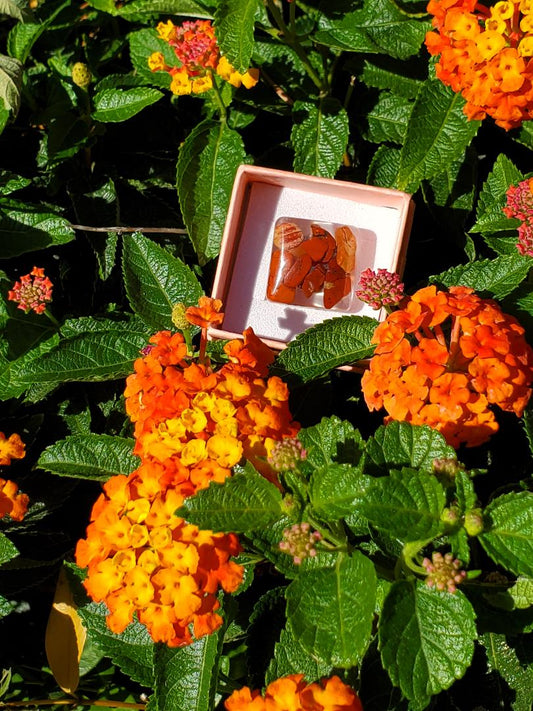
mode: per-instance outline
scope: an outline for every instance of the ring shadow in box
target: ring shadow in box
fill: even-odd
[[[393,190],[251,166],[241,166],[237,172],[228,212],[212,294],[223,301],[225,316],[220,328],[210,328],[208,334],[211,339],[237,338],[249,326],[271,348],[281,350],[301,332],[330,318],[345,315],[365,315],[381,319],[385,317],[384,309],[378,313],[355,296],[361,274],[366,269],[384,269],[402,274],[413,212],[413,205],[410,195]]]

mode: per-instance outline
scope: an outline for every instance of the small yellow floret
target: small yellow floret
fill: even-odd
[[[166,70],[167,66],[163,54],[160,52],[153,52],[148,59],[148,65],[151,71],[162,71]]]
[[[176,27],[169,19],[166,23],[160,22],[156,28],[160,38],[168,42],[175,34]]]
[[[476,45],[479,52],[483,59],[488,60],[495,56],[496,54],[506,46],[506,42],[503,36],[497,32],[493,31],[484,31],[476,39]]]
[[[192,91],[192,83],[188,76],[187,72],[184,70],[176,72],[173,76],[170,86],[171,92],[177,95],[189,95]]]
[[[529,36],[523,38],[518,46],[518,52],[521,57],[533,57],[533,35]]]
[[[212,89],[213,84],[211,74],[209,73],[202,77],[194,78],[192,82],[192,93],[198,94],[203,93]]]
[[[493,17],[497,17],[503,20],[509,19],[513,16],[514,10],[514,3],[505,1],[500,1],[495,4],[490,10]]]

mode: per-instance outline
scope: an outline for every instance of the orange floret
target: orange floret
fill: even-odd
[[[426,424],[439,430],[452,446],[475,446],[486,441],[498,428],[491,406],[496,405],[521,417],[530,397],[533,378],[533,350],[524,340],[524,330],[514,318],[503,313],[495,302],[479,298],[472,290],[464,287],[450,287],[448,293],[428,287],[420,290],[376,328],[373,339],[376,349],[368,371],[363,375],[362,385],[365,401],[371,410],[386,408],[389,419],[406,421],[416,425]],[[412,302],[421,308],[422,319],[417,319],[418,331],[412,331]],[[405,329],[399,333],[401,323]]]

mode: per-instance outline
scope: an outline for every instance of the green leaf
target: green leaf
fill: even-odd
[[[221,532],[229,532],[242,533],[266,527],[281,517],[282,512],[281,507],[282,499],[280,491],[248,465],[246,473],[237,473],[221,484],[213,483],[206,489],[198,491],[194,496],[187,498],[176,514],[201,528]]]
[[[365,496],[372,479],[362,474],[362,462],[358,469],[345,464],[332,464],[315,470],[311,477],[309,495],[313,511],[318,517],[325,521],[335,521],[343,517],[349,516],[353,512],[355,503]]]
[[[0,134],[2,133],[8,121],[10,116],[10,112],[5,107],[4,100],[0,97]]]
[[[151,240],[138,233],[123,238],[123,259],[122,264],[126,293],[132,309],[148,324],[155,329],[172,329],[172,309],[175,304],[182,303],[188,306],[196,304],[203,291],[195,275],[188,266]]]
[[[7,49],[10,56],[24,63],[28,57],[35,42],[46,28],[45,24],[28,23],[26,24],[18,24],[13,27],[8,35],[7,44]]]
[[[127,376],[132,370],[134,360],[139,357],[139,350],[146,345],[148,334],[143,330],[135,330],[123,322],[117,322],[113,329],[108,329],[102,332],[84,333],[64,339],[50,350],[20,364],[15,377],[15,383],[27,387],[35,383],[44,383],[57,384],[67,381],[101,381]]]
[[[51,445],[44,449],[37,462],[37,467],[61,476],[106,481],[111,477],[122,474],[128,475],[139,466],[139,459],[133,454],[134,440],[127,438],[103,434],[87,434],[70,436]]]
[[[397,187],[402,190],[440,173],[444,165],[463,156],[465,150],[475,135],[480,125],[480,121],[469,121],[463,112],[464,99],[436,79],[424,83],[416,99],[408,125],[401,153],[397,182]]]
[[[380,187],[394,188],[397,183],[397,177],[400,165],[401,151],[399,148],[382,145],[377,150],[373,157],[368,169],[367,178],[367,183]],[[411,190],[410,186],[406,189],[412,193],[417,189]]]
[[[523,179],[523,175],[510,160],[502,153],[498,157],[494,164],[493,168],[482,188],[479,198],[476,214],[476,222],[470,231],[475,233],[482,232],[492,232],[506,230],[518,225],[517,220],[511,220],[504,215],[503,210],[506,204],[506,194],[510,185],[516,184]]]
[[[409,467],[431,473],[433,469],[433,461],[437,458],[456,458],[455,450],[447,444],[443,436],[434,429],[427,426],[415,426],[405,422],[391,421],[388,425],[379,427],[374,436],[368,439],[366,450],[371,460],[381,469]]]
[[[134,0],[116,9],[115,14],[128,20],[136,21],[146,14],[156,14],[184,16],[202,18],[209,18],[213,16],[203,5],[192,0]]]
[[[423,83],[421,79],[408,75],[408,70],[396,61],[384,60],[388,63],[384,66],[384,62],[379,60],[383,58],[365,58],[360,76],[361,81],[368,86],[383,90],[387,90],[400,97],[411,99],[415,98]]]
[[[254,23],[258,5],[258,0],[221,0],[215,13],[214,24],[216,28],[216,35],[222,54],[238,72],[244,73],[249,67],[254,44]]]
[[[374,347],[370,342],[378,323],[374,318],[355,316],[344,316],[327,320],[322,323],[310,328],[297,336],[295,340],[291,341],[275,360],[277,364],[296,377],[299,381],[304,382],[314,379],[340,365],[348,363],[354,363],[373,354]]]
[[[429,280],[434,283],[445,286],[459,285],[469,287],[479,292],[487,292],[497,299],[501,299],[509,294],[524,281],[533,265],[533,258],[525,257],[516,252],[515,254],[501,255],[493,259],[480,260],[463,265],[455,266],[440,274],[431,276]]]
[[[429,702],[430,697],[449,687],[464,674],[472,659],[476,634],[474,610],[466,597],[459,590],[454,594],[432,590],[422,583],[417,583],[416,587],[409,581],[398,581],[392,587],[384,603],[379,625],[379,643],[383,664],[395,686],[399,686],[403,694],[416,704],[415,708],[424,709]]]
[[[13,360],[0,359],[0,400],[6,400],[11,398],[20,396],[26,390],[27,386],[25,383],[21,383],[18,377],[19,373],[22,368],[28,368],[32,362],[40,359],[43,355],[57,346],[59,342],[59,336],[55,334],[50,338],[41,342],[35,347],[29,350]]]
[[[399,144],[403,142],[413,104],[407,99],[386,92],[382,92],[372,107],[362,116],[365,123],[362,133],[363,139],[377,143],[391,142]]]
[[[153,662],[153,653],[154,643],[145,627],[136,621],[131,624],[119,635],[115,634],[108,629],[106,622],[107,609],[105,604],[88,603],[77,608],[87,630],[88,638],[124,673],[134,680],[147,687],[152,687],[154,679]]]
[[[526,609],[533,606],[533,579],[520,576],[516,579],[516,583],[506,592],[512,597],[514,604],[514,608],[519,609]]]
[[[218,255],[234,179],[237,168],[244,160],[244,148],[241,136],[223,123],[206,120],[196,126],[184,142],[180,150],[177,166],[177,189],[184,220],[201,265]]]
[[[318,29],[313,38],[318,42],[334,48],[348,51],[372,53],[384,53],[400,59],[404,59],[418,52],[426,33],[431,27],[429,23],[404,12],[391,0],[365,0],[363,9],[339,13],[339,19],[323,15],[319,18]]]
[[[18,113],[21,97],[20,93],[22,81],[22,63],[17,59],[0,54],[0,100],[2,100],[6,109],[10,111],[15,115]]]
[[[268,684],[282,677],[292,674],[304,674],[306,682],[310,683],[331,675],[332,668],[330,664],[325,663],[309,655],[304,648],[294,637],[289,628],[281,630],[279,641],[275,644],[274,653],[266,673],[265,683]]]
[[[75,233],[66,219],[50,211],[49,206],[25,203],[13,200],[5,200],[0,202],[0,259],[4,259],[56,245],[68,243],[75,238]]]
[[[137,75],[149,83],[168,89],[172,80],[171,75],[167,72],[160,71],[152,72],[148,65],[148,59],[152,53],[157,52],[162,53],[168,66],[173,66],[178,64],[176,56],[169,44],[159,37],[155,29],[143,29],[138,31],[130,33],[128,36],[130,51],[130,59]]]
[[[31,184],[32,180],[4,170],[0,170],[0,196],[6,195],[24,188]]]
[[[478,157],[474,150],[467,150],[465,156],[449,163],[443,171],[430,180],[430,184],[435,204],[439,206],[471,212],[474,198],[474,188],[476,181],[476,165],[478,161]]]
[[[119,122],[124,121],[134,116],[146,107],[151,105],[159,100],[164,94],[158,90],[153,88],[139,86],[128,89],[106,89],[96,94],[94,98],[94,111],[91,116],[95,121],[106,122]]]
[[[348,139],[349,130],[347,113],[337,99],[320,99],[317,103],[298,101],[293,105],[293,117],[294,123],[291,134],[291,142],[295,153],[294,160],[294,168],[296,172],[325,177],[333,178],[341,165]]]
[[[357,550],[353,555],[339,554],[335,566],[302,572],[286,589],[288,625],[294,637],[313,658],[325,664],[342,668],[349,668],[359,663],[363,657],[370,639],[375,604],[377,579],[372,562]]]
[[[28,21],[32,16],[25,0],[0,0],[0,15],[6,15],[22,22]]]
[[[15,557],[20,553],[16,547],[4,533],[0,532],[0,566]]]
[[[533,492],[510,493],[494,499],[483,511],[484,519],[488,524],[488,528],[478,538],[488,555],[498,564],[517,575],[522,575],[533,577]]]
[[[533,706],[533,665],[524,667],[521,663],[514,648],[509,645],[504,634],[489,633],[482,634],[480,641],[485,648],[489,671],[497,671],[515,693],[515,698],[512,705],[513,711],[530,711]]]
[[[415,541],[434,538],[442,532],[441,514],[446,504],[446,497],[444,487],[435,476],[412,469],[405,468],[400,471],[392,471],[390,476],[374,479],[365,492],[364,500],[359,504],[359,509],[373,526],[389,533],[403,542]]]
[[[327,467],[332,461],[356,466],[359,462],[364,448],[364,444],[361,434],[349,422],[341,420],[334,416],[329,418],[324,418],[316,425],[301,430],[297,437],[302,443],[307,453],[306,459],[302,466],[313,469]]]
[[[157,704],[157,711],[175,711],[180,708],[189,711],[209,711],[214,708],[214,701],[218,671],[218,663],[220,652],[220,633],[214,633],[195,641],[186,647],[179,649],[172,649],[163,644],[157,644],[154,649],[154,667],[155,673],[154,698]]]

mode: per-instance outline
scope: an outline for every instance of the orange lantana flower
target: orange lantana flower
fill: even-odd
[[[434,285],[420,290],[376,328],[372,341],[376,344],[375,354],[361,381],[366,403],[371,410],[385,408],[390,419],[407,421],[415,425],[425,424],[438,429],[453,447],[463,443],[472,446],[485,442],[498,428],[491,406],[496,405],[521,417],[531,394],[533,375],[533,350],[524,339],[524,330],[513,317],[503,313],[494,301],[481,299],[470,289],[452,286],[448,292],[438,291]]]
[[[266,458],[275,442],[296,436],[299,426],[293,422],[288,407],[288,391],[278,378],[265,379],[271,357],[250,330],[243,341],[231,341],[225,346],[230,361],[215,371],[209,363],[190,360],[183,335],[166,331],[157,333],[136,363],[126,385],[126,410],[134,424],[135,452],[141,460],[138,469],[128,476],[112,477],[104,486],[104,492],[94,505],[86,538],[77,542],[76,557],[78,564],[89,569],[84,585],[93,600],[106,602],[110,613],[106,621],[111,630],[120,634],[136,615],[154,639],[174,647],[186,645],[220,627],[218,591],[234,592],[242,582],[243,568],[231,559],[241,551],[236,535],[199,530],[174,514],[186,498],[215,482],[224,482],[243,455],[272,472]],[[221,317],[221,302],[203,297],[191,314],[203,326]]]
[[[518,127],[525,120],[533,118],[533,10],[531,3],[520,0],[499,1],[490,8],[473,0],[430,0],[427,9],[434,16],[433,23],[435,30],[426,34],[426,45],[431,55],[441,55],[435,69],[437,77],[456,92],[461,93],[466,101],[465,112],[469,119],[483,119],[487,115],[493,117],[498,125],[506,129]]]
[[[258,690],[251,691],[247,686],[235,691],[225,702],[226,711],[363,711],[360,700],[353,690],[336,676],[315,683],[307,684],[302,674],[292,674],[273,681],[267,687],[263,697]]]
[[[214,299],[203,295],[199,300],[197,307],[193,306],[187,308],[185,314],[187,321],[202,328],[219,325],[223,322],[224,315],[221,311],[222,305],[222,301],[218,299]]]
[[[0,432],[0,466],[5,466],[10,464],[13,459],[22,459],[25,455],[25,446],[20,437],[17,433],[13,433],[9,438],[5,437],[4,433]]]

